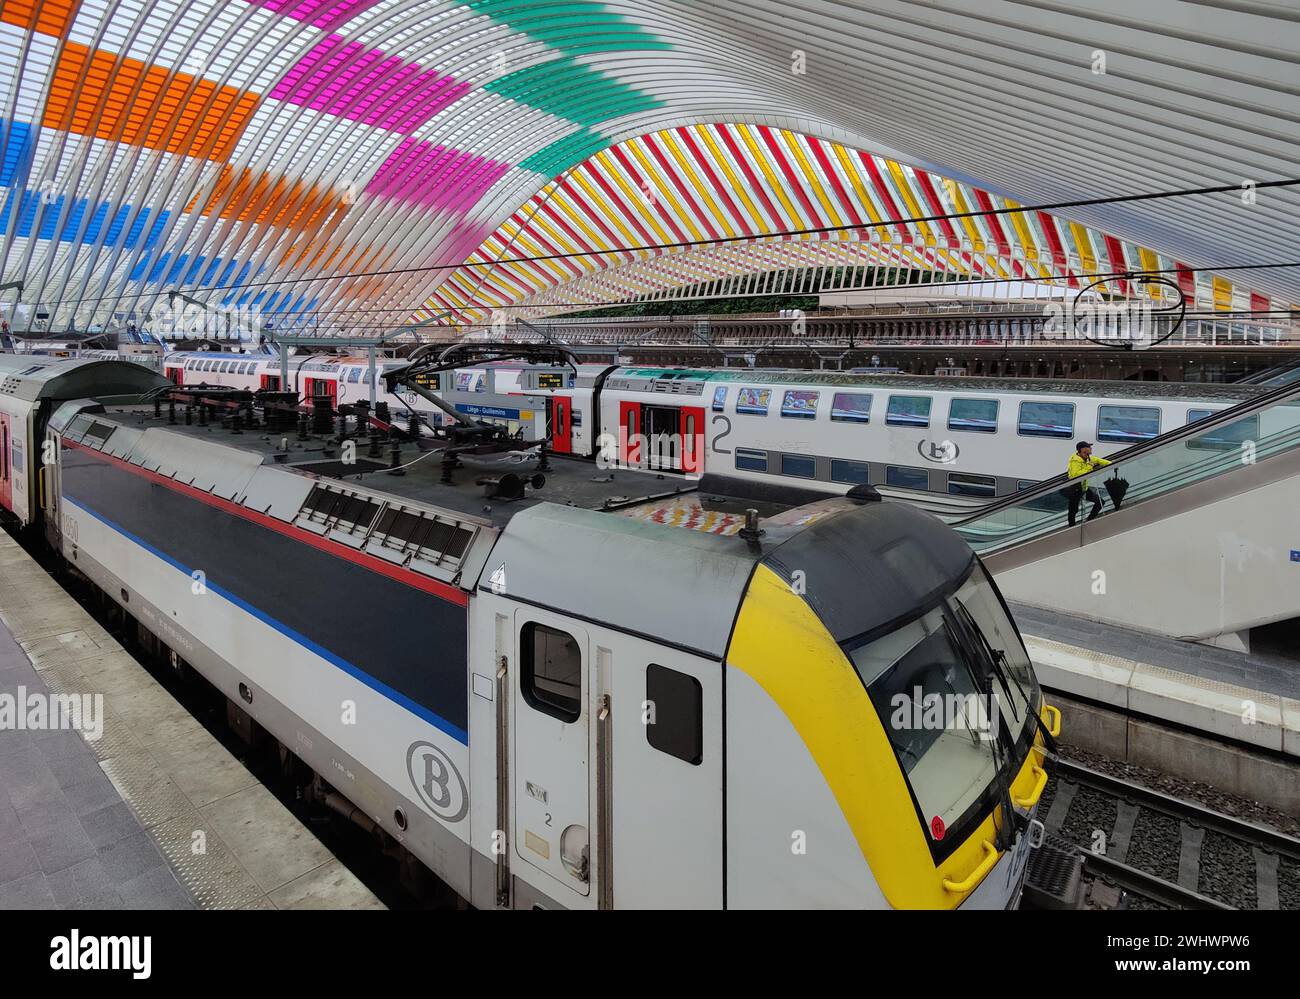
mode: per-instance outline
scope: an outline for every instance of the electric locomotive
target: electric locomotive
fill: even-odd
[[[157,643],[220,690],[232,706],[472,905],[491,908],[800,907],[914,908],[1007,907],[1017,904],[1029,855],[1043,831],[1034,814],[1047,782],[1045,759],[1060,713],[1045,703],[1021,639],[996,587],[968,546],[929,514],[860,492],[761,517],[741,499],[703,498],[737,508],[732,531],[715,533],[658,525],[645,509],[683,497],[683,483],[632,469],[594,476],[589,465],[561,461],[522,484],[478,475],[450,455],[407,442],[390,461],[336,457],[347,440],[234,431],[215,420],[183,420],[159,407],[107,407],[70,366],[67,392],[49,391],[31,428],[50,457],[32,518],[71,568],[96,584]],[[139,366],[107,362],[97,377],[117,395],[122,368],[139,391],[150,374]]]

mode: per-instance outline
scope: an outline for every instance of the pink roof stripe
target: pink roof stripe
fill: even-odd
[[[444,210],[466,211],[510,168],[509,164],[491,160],[465,152],[408,138],[402,141],[379,169],[366,189],[369,194]]]
[[[376,5],[380,0],[248,0],[283,16],[307,23],[326,31],[331,31],[366,10]]]
[[[408,132],[422,125],[468,90],[470,84],[402,60],[332,35],[320,41],[290,70],[271,92],[272,98],[392,131]]]

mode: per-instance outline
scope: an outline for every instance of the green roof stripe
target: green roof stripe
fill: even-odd
[[[594,126],[610,119],[660,106],[659,100],[575,61],[572,57],[564,56],[557,59],[523,68],[487,83],[483,89],[585,126]]]
[[[587,0],[468,0],[467,7],[507,25],[514,30],[530,36],[567,53],[661,49],[672,49],[672,44],[648,32],[641,26],[606,8],[604,4]]]
[[[585,160],[606,146],[609,141],[603,136],[585,129],[550,144],[518,163],[519,168],[541,174],[549,178],[553,178],[572,166]]]

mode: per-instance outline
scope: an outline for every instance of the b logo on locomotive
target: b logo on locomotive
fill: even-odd
[[[426,741],[417,741],[408,748],[407,765],[408,775],[421,803],[436,816],[450,823],[460,822],[468,812],[468,797],[465,783],[454,763],[443,750]]]

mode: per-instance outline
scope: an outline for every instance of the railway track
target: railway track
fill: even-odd
[[[1065,760],[1058,760],[1054,767],[1057,786],[1044,820],[1050,835],[1067,842],[1084,856],[1084,878],[1102,881],[1128,894],[1132,907],[1227,910],[1242,908],[1279,909],[1282,896],[1300,898],[1300,840],[1282,833]]]

